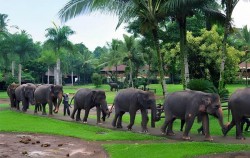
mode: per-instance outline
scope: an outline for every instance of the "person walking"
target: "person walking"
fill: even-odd
[[[63,94],[63,98],[64,110],[63,109],[64,113],[64,117],[66,115],[66,111],[69,117],[70,115],[70,111],[69,106],[70,108],[69,101],[69,94],[67,93],[65,94]]]

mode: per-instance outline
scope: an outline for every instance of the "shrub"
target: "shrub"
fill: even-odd
[[[100,87],[100,86],[102,83],[102,79],[101,75],[100,75],[97,73],[93,73],[92,78],[91,76],[92,81],[95,86],[96,87]]]
[[[192,81],[191,79],[187,86],[187,88],[189,88],[191,90],[202,91],[204,92],[208,90],[209,88],[214,87],[213,83],[207,80],[203,79],[193,79]]]
[[[222,89],[218,89],[214,86],[209,88],[207,88],[209,89],[205,91],[208,93],[215,93],[219,95],[221,100],[221,102],[223,102],[227,100],[228,100],[229,96],[229,91],[228,90],[224,88]]]

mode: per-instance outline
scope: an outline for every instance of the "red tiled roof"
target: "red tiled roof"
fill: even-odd
[[[240,69],[245,69],[246,67],[246,62],[243,62],[239,64]],[[250,69],[250,63],[248,61],[247,66],[247,68]]]
[[[106,67],[101,70],[101,72],[114,71],[116,71],[116,67],[114,66],[112,67]],[[126,67],[126,65],[118,65],[117,67],[117,71],[121,71],[124,72]]]

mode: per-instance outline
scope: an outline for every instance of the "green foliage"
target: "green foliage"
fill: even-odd
[[[204,91],[204,92],[208,90],[209,88],[214,87],[212,82],[209,81],[204,79],[192,79],[188,84],[187,88],[192,89],[190,90]]]
[[[7,74],[5,82],[7,86],[8,85],[9,85],[13,83],[18,83],[18,82],[17,78],[12,76],[12,74]]]
[[[100,86],[102,83],[102,76],[97,73],[93,73],[92,77],[92,81],[95,86],[96,87],[100,87]]]
[[[228,100],[229,96],[229,91],[228,90],[224,88],[220,89],[213,86],[214,87],[209,87],[207,91],[205,92],[211,93],[215,93],[219,95],[222,102]]]
[[[3,80],[3,75],[0,71],[0,82],[4,81]]]

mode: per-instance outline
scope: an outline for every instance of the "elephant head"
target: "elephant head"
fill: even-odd
[[[158,120],[156,116],[156,101],[154,93],[150,92],[139,91],[137,95],[137,100],[139,104],[144,108],[142,109],[151,109],[151,127],[155,128],[155,122]]]
[[[201,112],[205,112],[217,118],[221,127],[224,128],[225,128],[225,126],[223,122],[223,114],[220,101],[220,98],[218,94],[207,94],[202,97],[201,102],[199,107],[199,111]]]
[[[109,112],[106,100],[106,95],[104,91],[98,90],[93,90],[92,93],[92,100],[94,105],[101,105],[102,113],[105,114],[105,118],[109,113]]]
[[[10,96],[15,94],[15,89],[20,85],[18,84],[12,83],[12,84],[8,86],[7,91],[8,96],[10,97]]]
[[[63,96],[63,87],[59,85],[51,85],[50,89],[51,93],[50,93],[53,98],[56,99],[57,99],[56,105],[53,106],[55,106],[54,113],[58,113],[60,104],[61,104]]]
[[[35,101],[34,94],[36,87],[34,84],[28,83],[27,82],[26,86],[24,86],[23,90],[23,94],[25,95],[22,95],[26,98],[28,98],[28,102],[33,105],[35,105]]]

